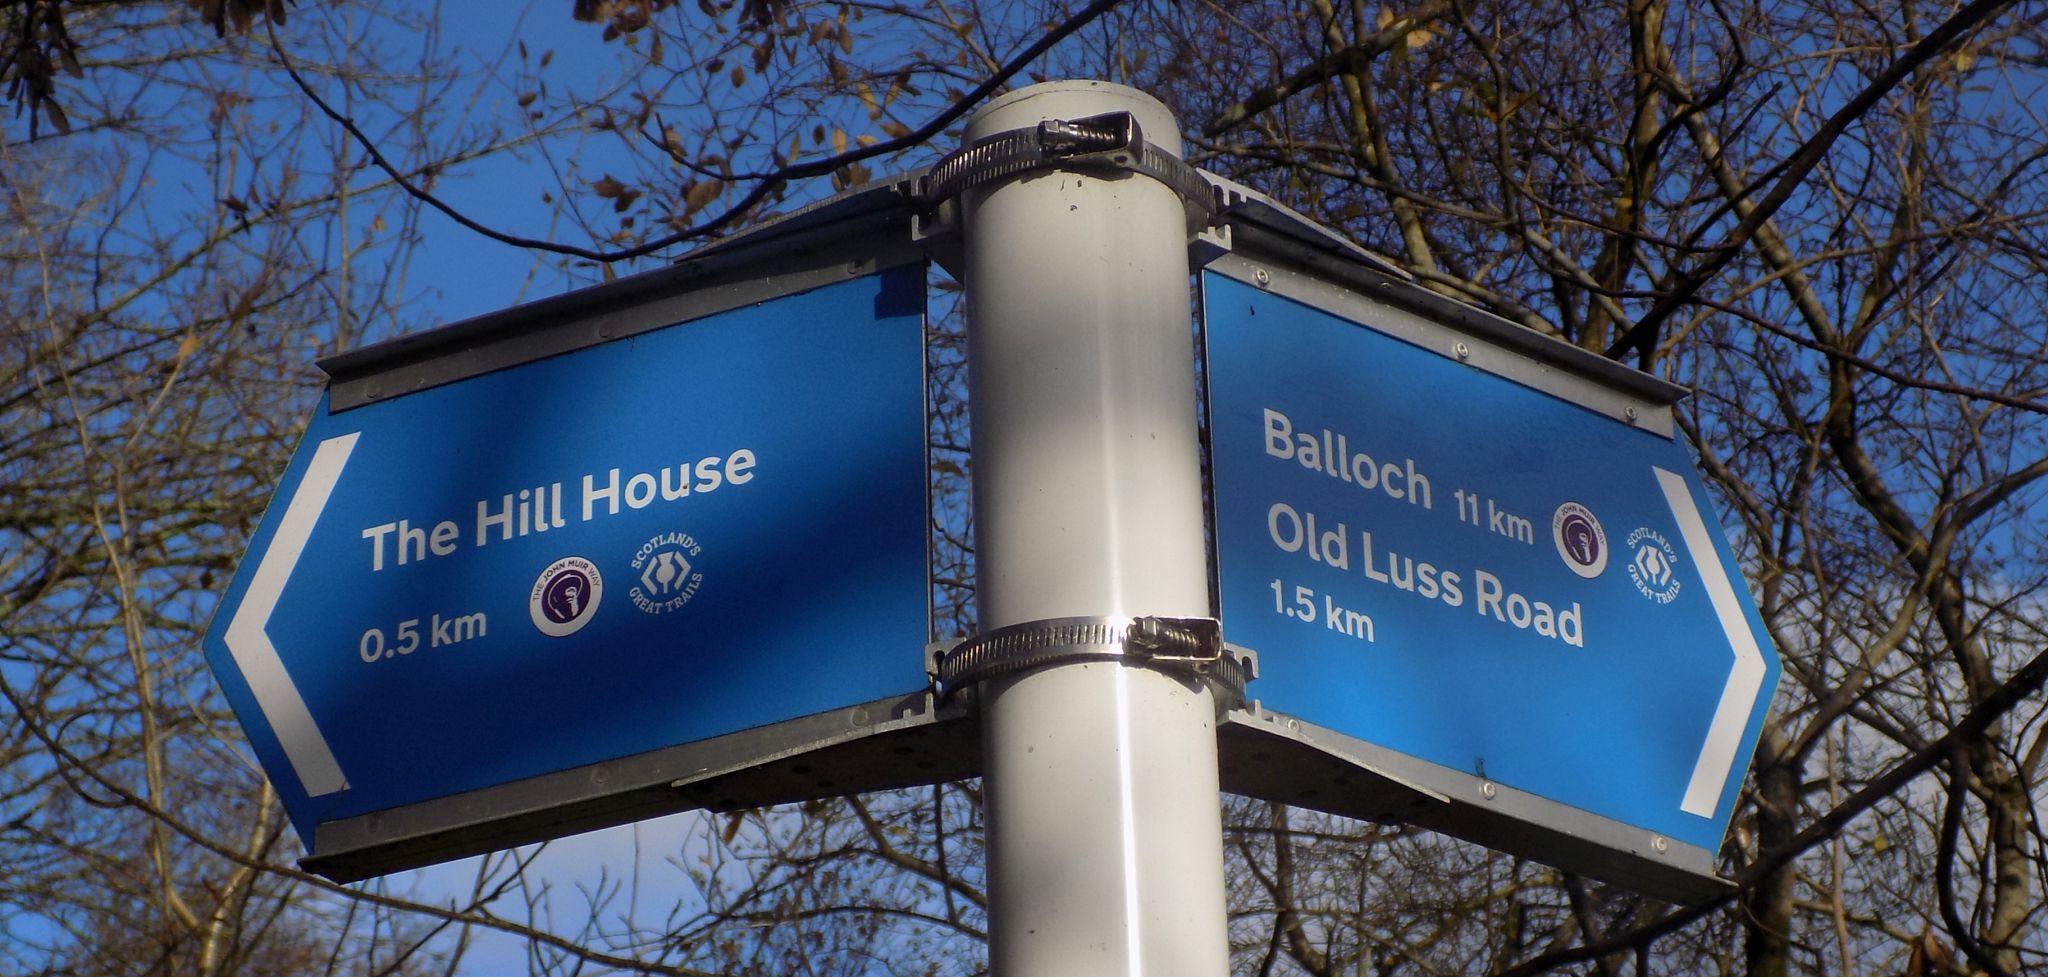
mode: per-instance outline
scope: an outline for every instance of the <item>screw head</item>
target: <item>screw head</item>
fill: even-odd
[[[1257,285],[1262,288],[1270,287],[1271,279],[1270,273],[1265,269],[1259,268],[1254,270],[1254,279]]]
[[[1454,343],[1452,349],[1454,354],[1458,359],[1463,360],[1469,359],[1471,351],[1467,343],[1459,341]]]
[[[1653,836],[1652,847],[1657,853],[1662,854],[1667,853],[1669,849],[1669,841],[1664,837],[1660,835],[1658,836]]]
[[[1623,413],[1626,419],[1633,424],[1638,418],[1638,410],[1634,405],[1625,406]]]
[[[1488,800],[1492,800],[1497,796],[1498,790],[1497,786],[1493,782],[1485,781],[1480,786],[1480,792],[1483,797]]]

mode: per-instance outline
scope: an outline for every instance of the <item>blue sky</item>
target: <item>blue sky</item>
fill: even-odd
[[[517,104],[520,94],[505,74],[517,66],[521,43],[534,61],[551,52],[550,79],[578,78],[580,87],[596,89],[617,81],[627,69],[623,44],[603,41],[600,26],[573,22],[566,2],[501,3],[490,0],[443,0],[440,19],[448,33],[437,39],[462,77],[450,94],[460,95],[462,109],[444,114],[444,125],[513,120],[525,112]],[[421,284],[418,310],[445,324],[598,281],[596,268],[567,266],[568,260],[491,240],[430,209],[422,213],[418,231],[428,244],[415,255],[414,275]],[[432,188],[438,197],[475,219],[506,233],[588,244],[557,223],[556,209],[542,198],[561,194],[551,160],[566,163],[587,172],[621,168],[609,140],[570,137],[542,153],[541,146],[497,153],[447,172]],[[419,46],[426,38],[400,36],[391,42]]]
[[[570,93],[588,97],[615,88],[658,50],[644,35],[605,41],[603,25],[575,22],[564,0],[508,4],[479,0],[442,0],[439,35],[411,35],[387,28],[379,40],[401,53],[435,49],[459,75],[434,99],[442,139],[490,125],[554,127],[554,135],[452,167],[438,176],[430,189],[447,204],[496,231],[593,248],[590,229],[577,226],[560,205],[568,201],[590,219],[590,227],[606,232],[616,226],[607,202],[591,192],[591,183],[612,175],[627,183],[649,176],[646,160],[632,160],[615,135],[568,123],[560,111]],[[417,229],[425,244],[415,256],[411,274],[420,285],[412,311],[445,323],[600,281],[603,272],[589,262],[505,244],[472,232],[430,208],[422,212]],[[859,107],[847,93],[835,93],[834,112],[853,110],[834,140],[879,136],[876,120],[860,118]],[[782,209],[832,193],[829,181],[820,178],[792,185]],[[621,276],[674,259],[688,249],[681,247],[613,266]],[[889,116],[917,123],[926,107],[906,94],[896,99]],[[748,117],[762,126],[788,126],[802,109],[794,106]],[[690,28],[709,22],[689,4],[661,14]],[[693,123],[665,107],[661,119],[687,134]],[[742,99],[759,84],[752,81],[714,98]],[[908,165],[877,159],[871,171],[879,176]],[[651,178],[685,181],[691,174],[679,167]],[[692,95],[675,87],[660,94],[671,105]],[[674,69],[687,57],[671,45],[664,63]],[[733,166],[744,169],[754,148],[737,150]],[[834,120],[803,114],[798,129],[819,118],[831,132]],[[899,43],[863,38],[863,45]]]

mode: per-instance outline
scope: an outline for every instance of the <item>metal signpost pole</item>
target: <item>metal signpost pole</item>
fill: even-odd
[[[1177,193],[1149,175],[1043,170],[971,191],[964,202],[980,626],[984,630],[1043,625],[1033,641],[1058,644],[1054,620],[1087,617],[1113,622],[1143,615],[1208,615],[1185,213]],[[1214,703],[1210,689],[1179,675],[1113,660],[1052,666],[982,683],[992,972],[1003,977],[1089,977],[1093,975],[1200,977],[1227,973],[1227,961]],[[1042,122],[1130,111],[1147,142],[1178,155],[1179,130],[1166,107],[1136,90],[1102,83],[1060,82],[1025,89],[991,103],[971,122],[968,140],[1031,129]]]

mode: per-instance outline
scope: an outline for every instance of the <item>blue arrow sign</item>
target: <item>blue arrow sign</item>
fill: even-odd
[[[1448,329],[1441,350],[1427,350],[1373,328],[1209,272],[1204,278],[1219,587],[1226,638],[1261,653],[1261,677],[1251,690],[1267,707],[1392,751],[1712,852],[1718,848],[1777,678],[1778,663],[1682,443],[1456,359]]]
[[[921,267],[912,264],[338,412],[323,399],[205,639],[209,659],[303,839],[315,825],[638,754],[923,688],[922,647],[928,636]]]

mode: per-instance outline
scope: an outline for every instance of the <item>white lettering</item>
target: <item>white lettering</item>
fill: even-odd
[[[708,492],[717,489],[722,483],[723,477],[719,469],[720,461],[717,457],[701,459],[696,466],[696,472],[698,479],[696,490],[702,492]]]
[[[628,480],[625,489],[625,502],[631,508],[637,510],[645,507],[652,502],[657,490],[657,483],[652,475],[641,473],[633,476]]]
[[[751,470],[756,463],[756,458],[750,450],[742,448],[730,454],[726,462],[726,480],[733,485],[741,485],[751,480],[754,476]]]
[[[1279,410],[1262,408],[1263,449],[1268,456],[1295,462],[1305,469],[1354,484],[1365,490],[1376,490],[1395,500],[1403,500],[1426,509],[1433,508],[1433,487],[1413,458],[1383,462],[1378,461],[1367,451],[1355,450],[1348,434],[1325,428],[1318,433],[1297,430],[1293,419]]]
[[[428,547],[435,556],[446,556],[454,551],[459,533],[459,528],[454,521],[442,521],[434,527],[429,538]]]
[[[397,523],[386,523],[362,531],[361,536],[365,539],[373,540],[372,567],[373,572],[383,569],[384,557],[383,540],[386,535],[396,530]]]
[[[408,520],[400,519],[399,524],[397,547],[398,565],[404,565],[409,562],[424,560],[426,555],[427,531],[410,526]]]
[[[1266,436],[1266,453],[1273,457],[1284,459],[1293,458],[1292,423],[1283,413],[1267,408],[1263,413]]]
[[[582,519],[588,522],[592,517],[595,504],[598,499],[604,499],[608,505],[607,514],[614,515],[618,513],[619,497],[619,468],[612,468],[609,472],[609,481],[604,489],[595,489],[592,477],[588,475],[582,477]]]
[[[492,526],[501,527],[501,539],[508,540],[512,537],[512,521],[514,513],[514,495],[507,494],[502,497],[502,510],[494,514],[489,511],[488,500],[480,500],[477,504],[476,545],[480,547],[488,542],[488,533]]]
[[[1583,611],[1579,602],[1572,603],[1569,610],[1561,611],[1544,601],[1532,599],[1520,593],[1508,590],[1498,577],[1484,570],[1475,569],[1474,576],[1477,591],[1476,612],[1525,631],[1533,630],[1537,635],[1561,641],[1573,647],[1584,647]]]
[[[1283,503],[1275,503],[1269,510],[1268,519],[1269,533],[1275,544],[1284,551],[1292,553],[1301,550],[1305,537],[1305,531],[1299,514],[1291,507]],[[1283,519],[1289,525],[1284,539],[1281,525]]]
[[[660,472],[661,494],[664,501],[673,501],[688,496],[690,490],[688,472],[688,464],[674,466],[664,466]],[[675,475],[675,482],[671,482],[671,474]]]

